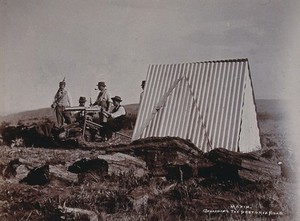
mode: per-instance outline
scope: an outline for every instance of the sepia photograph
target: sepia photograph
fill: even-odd
[[[281,221],[300,220],[299,206],[300,194],[299,176],[300,168],[299,134],[300,124],[300,2],[296,0],[0,0],[0,220],[7,221],[63,220],[74,221],[174,221],[209,220],[216,221],[255,220],[262,221],[277,220]]]

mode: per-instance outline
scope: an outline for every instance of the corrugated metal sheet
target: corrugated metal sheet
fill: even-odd
[[[237,60],[231,60],[200,62],[177,64],[168,64],[150,65],[148,69],[144,94],[141,102],[137,120],[133,136],[133,140],[148,137],[152,137],[177,136],[185,139],[189,139],[197,146],[201,149],[206,152],[214,148],[221,147],[236,151],[238,150],[238,144],[241,121],[245,83],[249,77],[248,59],[239,59]]]

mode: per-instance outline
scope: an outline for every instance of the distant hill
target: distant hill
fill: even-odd
[[[55,114],[52,108],[43,108],[41,109],[27,111],[9,115],[2,117],[0,117],[0,122],[10,122],[13,124],[17,124],[20,120],[22,121],[33,120],[45,119],[47,118],[51,120],[55,121]],[[274,100],[258,99],[256,101],[259,120],[273,119],[277,119],[281,118],[284,114],[280,107],[284,105],[284,101],[280,100]],[[128,116],[132,117],[136,117],[138,112],[139,104],[131,104],[127,105],[124,105],[127,111]]]
[[[54,110],[51,108],[41,108],[43,109],[39,109],[27,111],[22,112],[0,117],[0,123],[6,121],[4,122],[9,122],[14,125],[21,121],[32,121],[44,119],[49,119],[53,121],[57,120],[56,119]],[[128,115],[131,116],[136,117],[138,110],[139,105],[137,104],[130,104],[128,105],[124,105],[126,109]]]
[[[54,121],[55,119],[55,114],[53,109],[51,108],[41,108],[43,109],[39,109],[27,111],[22,112],[0,117],[0,122],[9,122],[12,124],[16,124],[20,121],[33,120],[43,119],[47,118]]]
[[[136,117],[138,113],[139,105],[140,104],[127,104],[129,105],[124,105],[125,108],[128,116],[131,116]]]
[[[257,106],[258,118],[260,120],[271,120],[269,119],[276,120],[280,120],[287,116],[286,115],[283,110],[283,107],[288,104],[286,104],[286,101],[282,100],[275,100],[261,99],[257,99],[256,102]]]
[[[280,112],[282,111],[281,108],[284,104],[285,106],[285,102],[284,100],[268,99],[257,99],[256,101],[258,112]]]

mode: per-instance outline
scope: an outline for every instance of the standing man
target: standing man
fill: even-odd
[[[139,103],[140,105],[143,97],[143,95],[146,82],[144,79],[141,84],[141,87],[143,91],[141,92],[140,97]]]
[[[58,127],[62,127],[64,123],[69,124],[71,123],[71,117],[69,112],[64,112],[65,107],[67,107],[71,106],[71,100],[69,92],[65,89],[66,84],[64,79],[63,81],[59,82],[59,88],[57,92],[54,97],[54,101],[51,107],[55,109]]]
[[[98,82],[98,88],[100,91],[98,96],[96,100],[93,105],[93,106],[97,105],[103,108],[104,111],[109,111],[112,103],[111,101],[111,97],[109,93],[106,88],[105,82]],[[100,112],[99,115],[101,125],[102,124],[106,124],[107,122],[107,117],[102,113],[104,112]]]

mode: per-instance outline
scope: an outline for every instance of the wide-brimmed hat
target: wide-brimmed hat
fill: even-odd
[[[116,96],[110,99],[121,102],[122,100],[120,96]]]
[[[86,97],[80,97],[79,100],[80,103],[82,103],[86,102]]]
[[[105,82],[98,82],[97,86],[102,86],[106,87]]]

